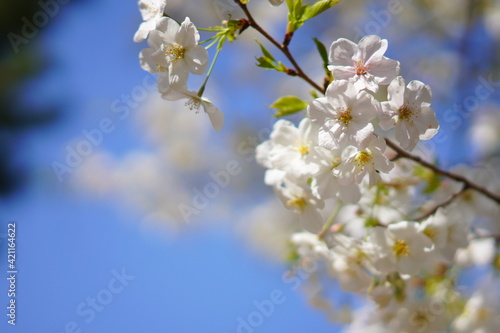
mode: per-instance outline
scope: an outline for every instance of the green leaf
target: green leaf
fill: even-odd
[[[302,20],[305,21],[314,17],[320,14],[329,9],[341,1],[339,0],[321,0],[319,1],[318,1],[312,5],[307,7],[301,17]]]
[[[320,55],[323,62],[323,68],[326,75],[330,78],[331,74],[330,70],[328,68],[329,63],[328,52],[324,44],[316,38],[313,38],[314,41],[316,45],[318,51]]]
[[[308,103],[295,96],[283,96],[276,100],[273,104],[268,107],[272,108],[277,109],[277,111],[274,116],[276,118],[290,115],[301,111],[307,108]]]
[[[335,5],[341,1],[339,0],[323,0],[317,1],[311,5],[310,3],[302,4],[302,0],[287,0],[287,4],[289,9],[288,20],[287,32],[294,32],[304,24],[307,20],[312,18],[322,13]]]
[[[288,68],[280,61],[277,62],[277,67],[275,68],[277,71],[286,73],[288,70]]]
[[[309,4],[302,5],[302,0],[296,0],[294,4],[294,16],[295,20],[301,20],[301,19],[304,14],[304,13],[309,5]]]
[[[323,61],[324,65],[329,63],[328,52],[324,44],[316,38],[313,38],[319,53]]]
[[[258,61],[257,66],[262,68],[269,69],[277,69],[277,67],[274,62],[270,59],[266,57],[260,57],[256,59]]]
[[[257,40],[255,40],[259,45],[261,49],[262,52],[266,58],[268,58],[274,62],[276,61],[274,57],[272,55],[264,46],[264,45]]]

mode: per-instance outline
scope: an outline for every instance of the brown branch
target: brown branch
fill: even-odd
[[[469,187],[465,183],[462,188],[462,189],[451,195],[448,199],[441,203],[436,205],[435,207],[423,215],[413,220],[416,221],[422,221],[434,214],[436,213],[439,208],[444,208],[450,204],[457,198],[466,191]]]
[[[385,138],[387,145],[397,153],[400,157],[405,158],[412,160],[429,169],[436,173],[464,184],[464,188],[462,192],[469,188],[481,193],[497,203],[500,204],[500,196],[477,184],[473,182],[461,175],[455,174],[441,169],[435,165],[424,160],[418,156],[410,154],[401,148],[396,144],[389,139]]]
[[[315,82],[304,72],[295,59],[289,50],[288,47],[292,37],[292,34],[285,35],[284,44],[281,44],[261,27],[255,20],[247,8],[246,4],[242,4],[240,0],[234,0],[241,8],[247,17],[249,25],[257,31],[264,37],[269,41],[283,53],[294,67],[295,73],[297,74],[293,76],[298,76],[310,84],[310,85],[323,94],[327,91]]]

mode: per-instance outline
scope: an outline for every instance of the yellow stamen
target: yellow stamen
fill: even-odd
[[[363,64],[361,60],[358,60],[355,69],[356,67],[356,74],[359,75],[363,75],[367,74],[367,67]]]
[[[165,72],[169,69],[165,67],[158,64],[156,64],[157,68],[157,71],[160,72]]]
[[[301,145],[300,147],[299,145],[298,151],[303,155],[307,155],[309,152],[309,146],[305,145]]]
[[[402,256],[408,256],[410,252],[409,250],[409,246],[407,244],[404,240],[397,240],[394,245],[393,250],[396,255],[398,258]]]
[[[295,207],[294,213],[299,214],[301,214],[304,210],[307,204],[306,200],[302,197],[298,198],[292,199],[286,202],[286,205],[289,207]]]
[[[437,230],[433,228],[427,227],[423,232],[426,236],[434,240],[434,239],[437,234]]]
[[[341,112],[339,117],[338,120],[344,124],[347,127],[352,120],[353,118],[351,115],[351,109],[347,109]]]
[[[332,162],[331,170],[335,169],[337,167],[341,164],[341,159],[339,158],[335,158]]]
[[[366,151],[362,151],[357,154],[356,160],[359,167],[362,167],[367,163],[371,161],[373,157],[371,153]]]
[[[196,110],[196,113],[198,113],[201,105],[201,99],[199,98],[193,98],[195,97],[191,98],[184,104],[191,110]]]
[[[403,105],[398,111],[399,120],[411,120],[415,112],[407,105]]]
[[[182,46],[175,44],[177,45],[167,47],[165,54],[166,56],[170,57],[170,61],[177,63],[177,61],[184,58],[185,54],[185,50]]]

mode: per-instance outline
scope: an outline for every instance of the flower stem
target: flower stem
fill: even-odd
[[[241,3],[240,0],[234,0],[241,8],[247,17],[249,25],[257,31],[268,40],[282,52],[288,59],[294,67],[296,74],[292,76],[297,76],[301,78],[310,84],[313,88],[324,94],[326,90],[320,86],[315,82],[304,72],[295,59],[289,50],[288,46],[291,40],[292,36],[291,34],[284,39],[284,44],[281,44],[261,27],[255,20],[249,11],[246,5]]]
[[[338,214],[343,205],[342,201],[339,200],[331,215],[325,223],[322,229],[318,234],[318,239],[324,239],[324,238],[328,233],[333,225]]]
[[[201,98],[204,92],[207,83],[210,77],[214,67],[224,43],[225,38],[223,36],[219,41],[219,43],[217,47],[217,50],[215,54],[211,64],[209,68],[205,79],[201,87],[198,92],[198,97],[200,97]]]

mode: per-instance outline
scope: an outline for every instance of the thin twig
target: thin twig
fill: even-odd
[[[434,214],[436,213],[439,208],[444,208],[450,204],[458,197],[464,193],[469,187],[464,183],[462,188],[458,191],[450,196],[448,199],[441,203],[436,205],[435,207],[423,215],[413,220],[418,221],[422,221]]]
[[[304,72],[295,59],[291,53],[288,48],[288,44],[289,44],[292,36],[290,34],[289,38],[285,38],[285,44],[281,44],[261,27],[255,20],[247,8],[246,4],[242,4],[240,0],[234,0],[241,8],[247,17],[249,25],[257,31],[264,37],[268,40],[283,53],[294,67],[296,73],[297,74],[293,76],[298,76],[310,84],[310,85],[323,94],[325,93],[325,89],[320,86],[315,82]]]
[[[481,193],[499,204],[500,204],[500,196],[477,184],[469,180],[461,175],[455,174],[439,168],[439,167],[424,160],[418,156],[411,154],[407,152],[401,148],[396,144],[389,139],[385,138],[387,145],[392,149],[397,152],[400,157],[410,159],[431,170],[436,173],[464,184],[466,189],[469,188]]]

